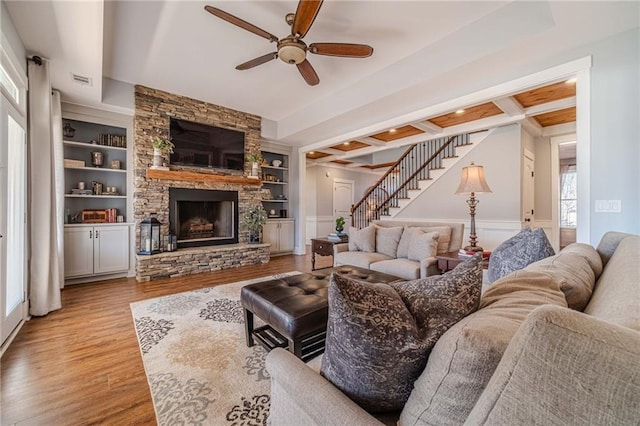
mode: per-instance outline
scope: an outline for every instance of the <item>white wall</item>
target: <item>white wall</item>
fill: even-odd
[[[590,134],[590,174],[589,189],[592,203],[589,207],[591,213],[590,242],[595,245],[606,231],[615,230],[640,234],[640,166],[640,76],[640,29],[636,29],[594,44],[589,50],[593,56],[593,66],[591,70],[590,103],[591,111]],[[622,200],[622,213],[595,213],[594,208],[595,200]],[[578,150],[578,174],[580,174],[580,150]]]
[[[534,181],[535,187],[535,196],[534,200],[535,216],[536,222],[541,221],[552,221],[551,208],[552,204],[551,171],[551,149],[549,137],[539,137],[535,139],[535,177]]]
[[[324,166],[313,166],[306,169],[305,191],[306,213],[306,241],[310,244],[310,239],[319,236],[323,237],[334,230],[335,226],[333,214],[333,185],[334,179],[345,179],[354,181],[354,202],[356,202],[363,196],[365,191],[378,180],[381,175],[342,168],[336,168]]]

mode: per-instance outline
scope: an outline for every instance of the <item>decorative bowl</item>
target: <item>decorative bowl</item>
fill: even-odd
[[[282,161],[280,160],[273,160],[272,162],[272,166],[276,167],[280,167],[282,165]]]

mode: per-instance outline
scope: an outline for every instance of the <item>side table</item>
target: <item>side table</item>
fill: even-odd
[[[333,248],[334,244],[348,243],[348,236],[344,236],[346,237],[341,237],[341,241],[332,241],[327,238],[319,238],[311,239],[312,260],[312,271],[315,270],[315,259],[316,255],[325,256],[333,256]]]
[[[436,256],[437,262],[437,266],[441,273],[444,273],[453,269],[459,264],[468,259],[470,257],[462,255],[457,251],[454,251],[441,254]],[[491,252],[485,251],[483,254],[483,268],[486,269],[488,268],[489,260]]]

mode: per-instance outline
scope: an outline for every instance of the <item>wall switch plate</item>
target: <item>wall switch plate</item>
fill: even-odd
[[[621,212],[621,200],[595,200],[595,212],[619,213]]]

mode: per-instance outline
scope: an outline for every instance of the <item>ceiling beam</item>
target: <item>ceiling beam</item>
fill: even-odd
[[[520,104],[516,100],[511,97],[504,97],[499,99],[493,100],[493,103],[497,105],[501,110],[510,116],[520,115],[524,114],[524,110]]]
[[[387,146],[387,142],[382,141],[371,137],[364,137],[360,138],[354,139],[360,142],[368,144],[372,146]]]
[[[522,125],[524,129],[535,136],[542,136],[543,130],[542,126],[534,119],[531,117],[527,117],[522,121]]]
[[[566,98],[563,99],[529,107],[524,110],[525,114],[528,116],[533,116],[545,113],[564,109],[576,106],[576,96],[572,97]]]
[[[421,122],[416,122],[409,124],[412,126],[431,134],[437,135],[443,132],[443,128],[433,123],[426,121],[419,121]]]

